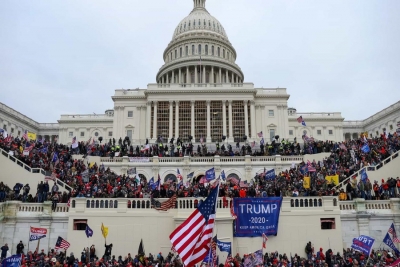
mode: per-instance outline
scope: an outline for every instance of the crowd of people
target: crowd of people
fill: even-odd
[[[80,255],[75,255],[64,250],[56,250],[52,249],[48,252],[35,250],[26,253],[22,240],[17,246],[17,250],[16,254],[22,254],[21,267],[35,266],[42,267],[80,267],[85,266],[92,267],[96,266],[107,267],[111,266],[130,267],[143,267],[147,266],[162,267],[183,267],[182,261],[177,253],[173,251],[164,256],[161,252],[154,254],[149,253],[148,256],[138,251],[138,254],[133,256],[129,253],[124,257],[115,253],[112,244],[105,244],[104,249],[104,254],[102,254],[103,249],[98,249],[94,246],[84,248]],[[395,262],[399,255],[395,255],[392,251],[381,248],[374,250],[368,255],[350,248],[344,249],[340,252],[335,253],[330,249],[324,250],[322,247],[317,250],[308,242],[303,253],[288,254],[275,251],[264,253],[258,264],[250,267],[265,267],[269,266],[276,267],[344,267],[371,266],[387,266]],[[246,258],[255,256],[251,254],[237,255],[228,257],[226,261],[215,265],[221,267],[247,267],[246,262]],[[5,259],[10,249],[6,243],[1,249],[1,259]],[[211,266],[207,260],[195,265],[207,267]]]
[[[46,200],[50,200],[56,203],[66,203],[70,197],[111,198],[122,197],[135,198],[158,197],[167,198],[175,194],[179,197],[206,197],[211,189],[212,184],[204,183],[204,179],[194,178],[185,181],[177,179],[165,181],[159,181],[162,185],[159,190],[152,181],[134,174],[128,175],[119,175],[101,165],[85,163],[84,159],[72,159],[75,152],[90,154],[103,153],[113,148],[118,151],[118,146],[111,142],[111,148],[106,145],[95,145],[89,140],[86,145],[80,143],[74,148],[54,142],[50,143],[43,141],[29,142],[18,138],[7,140],[0,138],[0,146],[7,151],[12,151],[15,157],[33,168],[37,167],[47,170],[48,174],[61,180],[73,188],[73,192],[60,194],[57,184],[50,185],[46,182],[30,186],[37,186],[37,195],[29,195],[30,185],[17,183],[13,186],[0,183],[0,201],[11,199],[29,202],[42,202]],[[341,200],[348,200],[357,197],[362,197],[366,199],[385,199],[399,195],[400,182],[392,178],[372,182],[368,180],[357,183],[357,179],[351,179],[346,188],[346,192],[338,190],[335,183],[326,179],[327,176],[338,176],[338,182],[342,181],[364,167],[373,166],[379,167],[381,161],[400,149],[400,139],[396,134],[391,134],[369,139],[364,137],[354,140],[339,143],[327,142],[323,143],[311,142],[305,142],[304,148],[313,147],[313,153],[325,152],[328,148],[331,153],[329,157],[321,161],[303,162],[277,174],[273,179],[266,179],[266,172],[257,174],[251,181],[241,181],[240,177],[229,177],[221,183],[220,197],[253,197],[284,196],[312,196],[339,195]],[[120,139],[121,143],[130,141]],[[310,179],[308,183],[304,183],[306,179]]]

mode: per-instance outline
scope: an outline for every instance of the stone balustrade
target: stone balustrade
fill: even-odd
[[[370,200],[360,199],[358,198],[351,201],[341,201],[339,204],[340,210],[344,212],[342,213],[355,212],[366,212],[374,210],[375,211],[384,211],[382,212],[394,210],[393,211],[399,210],[398,209],[399,204],[400,206],[400,199],[396,198],[394,198],[387,200]]]

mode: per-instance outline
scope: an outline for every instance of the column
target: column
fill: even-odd
[[[147,105],[146,118],[146,138],[151,138],[150,132],[151,126],[151,102],[149,101],[145,104]]]
[[[179,136],[179,101],[175,101],[175,137],[178,138]]]
[[[210,79],[210,83],[214,84],[215,83],[214,78],[214,68],[212,65],[211,70]]]
[[[205,85],[206,81],[206,66],[203,66],[203,71],[202,76],[203,76],[202,80]]]
[[[153,139],[156,140],[157,140],[157,101],[154,101],[153,103],[154,107],[153,126]]]
[[[223,136],[227,136],[226,129],[226,100],[223,100],[222,103],[223,123]]]
[[[255,102],[256,101],[252,100],[250,102],[251,105],[250,110],[251,114],[250,119],[251,119],[250,123],[251,129],[251,138],[256,138],[255,120]]]
[[[174,78],[175,74],[174,71],[172,71],[171,84],[174,84],[175,82],[175,76]]]
[[[211,129],[210,112],[210,102],[211,102],[210,100],[206,100],[207,106],[207,136],[206,138],[207,142],[211,142]]]
[[[233,137],[233,130],[232,113],[232,100],[228,100],[228,104],[229,104],[228,108],[229,122],[229,142],[233,142],[234,138]]]
[[[187,65],[186,72],[186,83],[189,84],[190,83],[189,68]]]
[[[181,84],[182,82],[181,78],[182,74],[181,76],[182,72],[181,74],[181,68],[179,68],[179,74],[177,75],[179,75],[178,79],[178,83]]]
[[[198,79],[197,75],[198,77],[197,72],[197,66],[195,66],[195,71],[194,69],[195,73],[195,79],[194,83],[198,83]]]
[[[243,103],[244,101],[244,108],[245,124],[245,134],[248,138],[249,137],[249,133],[248,128],[249,130],[248,119],[248,100],[244,100]]]
[[[195,119],[194,112],[195,102],[193,99],[191,102],[191,134],[193,138],[193,141],[195,141]]]
[[[219,79],[218,83],[222,83],[222,70],[223,69],[219,68]]]
[[[169,101],[169,137],[167,138],[171,139],[173,136],[173,101]]]

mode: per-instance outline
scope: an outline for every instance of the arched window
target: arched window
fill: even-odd
[[[186,57],[189,53],[188,50],[188,46],[186,46],[185,56],[186,54]]]
[[[200,28],[201,25],[201,21],[200,18],[198,22]]]
[[[213,57],[214,55],[214,46],[211,47],[211,53]]]
[[[208,55],[208,45],[205,45],[205,54]]]
[[[225,58],[225,49],[223,49],[223,58]]]
[[[180,57],[182,57],[182,47],[180,47]]]
[[[230,52],[227,52],[227,58],[229,61],[230,57]]]
[[[191,23],[189,20],[189,26],[188,24],[189,28],[190,30]]]
[[[169,175],[165,176],[164,181],[164,183],[169,181],[170,183],[174,182],[178,182],[177,181],[176,175],[172,174],[167,174]]]
[[[201,54],[201,44],[199,44],[198,47],[198,54],[202,55]]]
[[[211,22],[209,20],[209,27],[211,27]]]
[[[196,46],[192,45],[192,55],[196,54],[195,53],[195,47]]]
[[[206,26],[206,20],[204,18],[204,26]]]
[[[185,21],[184,28],[185,30],[186,28],[186,23]]]
[[[220,47],[218,47],[217,52],[217,56],[220,57]]]

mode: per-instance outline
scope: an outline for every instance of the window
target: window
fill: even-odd
[[[22,131],[18,131],[18,136],[20,136],[21,132]]]
[[[208,55],[208,45],[205,45],[205,54]]]
[[[195,47],[196,46],[192,45],[192,55],[196,54],[195,53]]]
[[[128,136],[131,141],[132,138],[132,132],[134,131],[130,130],[127,130],[127,138]]]
[[[389,129],[390,127],[390,130],[393,130],[393,125],[390,125]]]
[[[321,229],[323,230],[336,229],[335,222],[335,218],[321,218],[320,221],[321,225]]]
[[[217,56],[220,57],[220,47],[218,47],[217,52]]]
[[[333,130],[329,130],[328,132],[330,136],[331,135],[333,134]]]
[[[73,137],[73,132],[69,132],[69,137]]]
[[[86,136],[84,134],[84,132],[80,132],[80,136],[82,137]]]
[[[14,128],[11,128],[11,133],[14,133]]]
[[[7,130],[7,125],[4,124],[3,127],[4,130]]]
[[[268,113],[270,117],[273,117],[274,115],[274,110],[269,110],[269,113]]]
[[[175,50],[175,57],[174,57],[176,60],[177,56],[177,50]]]
[[[321,130],[317,130],[317,134],[320,135],[321,135]]]
[[[231,53],[227,52],[227,57],[228,61],[230,58],[230,54]]]
[[[128,118],[132,118],[133,116],[133,111],[128,111]]]
[[[289,135],[293,135],[293,130],[289,130]]]
[[[189,54],[188,50],[188,46],[186,46],[185,55],[187,56]]]
[[[270,134],[270,140],[273,141],[275,136],[275,129],[271,129],[269,130]]]
[[[85,231],[87,224],[87,219],[74,219],[73,222],[73,230],[81,231]]]
[[[376,132],[376,136],[380,135],[379,134],[377,130]]]
[[[223,58],[225,58],[225,49],[223,49]]]
[[[198,54],[202,55],[201,54],[201,45],[199,43],[198,48]]]
[[[182,46],[180,49],[180,57],[182,57]]]
[[[112,133],[114,132],[110,131],[108,133],[109,138],[110,136],[111,138],[113,134]]]
[[[211,53],[213,57],[214,55],[214,46],[211,47]]]
[[[94,135],[97,137],[98,137],[99,133],[97,132],[96,131]]]

